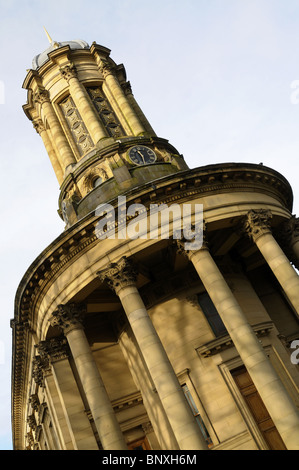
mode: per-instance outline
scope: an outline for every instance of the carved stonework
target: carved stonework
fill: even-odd
[[[91,169],[87,172],[82,185],[82,191],[83,195],[87,194],[89,192],[93,189],[94,189],[96,181],[100,179],[103,182],[109,179],[107,172],[104,168],[97,167]]]
[[[38,88],[34,95],[34,101],[37,103],[42,104],[45,102],[50,102],[49,94],[47,90],[43,88]]]
[[[295,215],[290,218],[290,219],[283,223],[281,229],[281,233],[286,243],[292,246],[295,243],[299,241],[299,217],[298,219]]]
[[[32,408],[34,411],[38,411],[38,410],[40,403],[39,399],[37,394],[32,394],[29,399],[29,403],[31,404]]]
[[[115,137],[115,138],[125,135],[124,131],[116,115],[110,105],[110,104],[101,88],[97,86],[98,87],[87,87],[87,91],[90,98],[93,104],[96,109],[101,121],[107,132],[110,137]]]
[[[146,435],[151,433],[154,432],[153,427],[151,422],[147,422],[147,423],[142,424],[142,429],[143,431]]]
[[[38,120],[33,121],[33,126],[38,134],[40,135],[42,132],[46,130],[45,126],[41,119],[36,119]]]
[[[62,110],[70,131],[81,156],[85,154],[94,147],[86,127],[79,112],[70,96],[59,104]]]
[[[36,356],[33,358],[33,362],[32,375],[33,379],[38,386],[43,387],[44,385],[44,372],[48,372],[50,368],[49,367],[49,363],[47,359],[43,358],[40,356]]]
[[[69,349],[67,339],[64,337],[56,337],[46,341],[42,341],[36,346],[41,357],[46,359],[51,363],[63,359],[67,358],[69,355]]]
[[[50,321],[51,326],[60,328],[64,333],[66,335],[71,331],[75,329],[79,329],[83,328],[83,322],[84,316],[86,312],[86,308],[85,305],[79,304],[69,304],[67,305],[59,305],[56,311],[53,312],[52,317],[49,321]]]
[[[203,224],[197,228],[193,225],[189,228],[188,234],[184,228],[184,233],[185,237],[184,238],[174,240],[177,247],[177,253],[181,254],[191,259],[191,257],[196,251],[201,250],[208,250],[207,231],[205,221]],[[190,249],[192,243],[193,244],[195,229],[197,230],[198,244],[194,242],[194,249]],[[173,238],[175,239],[175,233]]]
[[[122,88],[124,92],[126,95],[130,95],[132,94],[132,90],[131,83],[128,81],[122,84]]]
[[[29,426],[32,430],[35,430],[37,425],[36,420],[34,414],[32,414],[28,416],[27,421],[27,422]]]
[[[271,222],[272,214],[270,210],[266,210],[260,209],[262,210],[251,210],[247,215],[242,224],[242,231],[255,242],[262,236],[268,233],[271,233]]]
[[[99,69],[104,78],[106,78],[108,75],[113,74],[113,68],[110,63],[104,60],[101,60],[100,62]]]
[[[30,432],[28,432],[26,436],[28,441],[29,447],[31,448],[34,444],[34,438],[31,430]]]
[[[77,78],[77,73],[74,64],[70,64],[60,68],[61,75],[62,75],[64,79],[65,79],[68,83],[71,78]]]
[[[125,287],[134,285],[135,286],[138,273],[131,260],[126,257],[122,257],[119,262],[110,264],[108,268],[104,270],[98,272],[97,274],[102,282],[106,281],[110,288],[117,293],[120,289]]]

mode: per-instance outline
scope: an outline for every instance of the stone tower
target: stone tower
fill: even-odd
[[[59,43],[51,40],[50,47],[35,58],[22,86],[28,90],[24,111],[43,140],[60,187],[58,213],[65,223],[65,230],[32,264],[22,279],[16,295],[14,318],[12,322],[13,337],[12,404],[14,449],[102,450],[210,450],[299,449],[298,385],[299,375],[295,346],[298,339],[299,279],[296,269],[299,258],[298,220],[292,214],[292,190],[284,177],[272,169],[259,165],[231,163],[189,169],[182,156],[165,138],[158,137],[135,100],[123,65],[117,65],[110,56],[110,50],[95,43],[90,46],[82,40]],[[202,242],[198,248],[187,248],[183,217],[178,224],[166,209],[174,206],[183,214],[186,207],[190,208],[189,219],[195,225],[198,206],[203,208]],[[148,215],[154,206],[158,213],[163,206],[168,216],[168,236],[163,237],[159,230],[153,238]],[[146,228],[141,236],[128,236],[127,226],[143,224],[131,208],[143,209]],[[111,208],[112,220],[103,218],[103,206]],[[104,221],[106,226],[99,237],[98,228]]]

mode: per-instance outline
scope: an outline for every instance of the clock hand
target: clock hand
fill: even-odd
[[[138,152],[142,159],[144,164],[145,164],[145,162],[143,154],[138,150],[137,152]]]

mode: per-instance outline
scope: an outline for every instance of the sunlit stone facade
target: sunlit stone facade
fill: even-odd
[[[22,279],[16,295],[15,315],[12,321],[13,341],[12,400],[14,449],[101,450],[236,450],[299,449],[299,374],[295,347],[299,338],[299,278],[296,270],[299,262],[299,224],[292,212],[292,189],[282,175],[262,165],[233,163],[217,164],[189,169],[181,154],[165,139],[155,133],[136,101],[123,65],[118,65],[111,59],[109,49],[94,43],[90,46],[82,40],[63,43],[52,42],[48,50],[36,57],[22,85],[29,91],[24,111],[43,141],[60,186],[59,213],[65,224],[65,230],[32,264]],[[199,249],[186,249],[183,237],[175,236],[171,221],[169,237],[116,237],[135,218],[126,210],[133,204],[142,205],[147,213],[152,205],[203,207],[203,243]],[[98,238],[96,229],[102,216],[98,211],[99,205],[107,203],[118,211],[119,196],[125,197],[126,204],[121,226],[115,223],[116,236]]]

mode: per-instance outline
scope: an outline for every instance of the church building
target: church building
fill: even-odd
[[[189,168],[181,153],[164,137],[155,132],[135,99],[124,65],[115,63],[109,49],[94,42],[91,46],[82,40],[57,42],[50,39],[49,48],[35,57],[23,83],[27,96],[24,112],[43,142],[59,184],[58,211],[66,229],[31,263],[16,292],[14,317],[11,322],[13,340],[12,363],[12,414],[14,450],[299,450],[299,276],[299,219],[292,213],[293,193],[288,181],[275,170],[261,165],[234,162]]]

